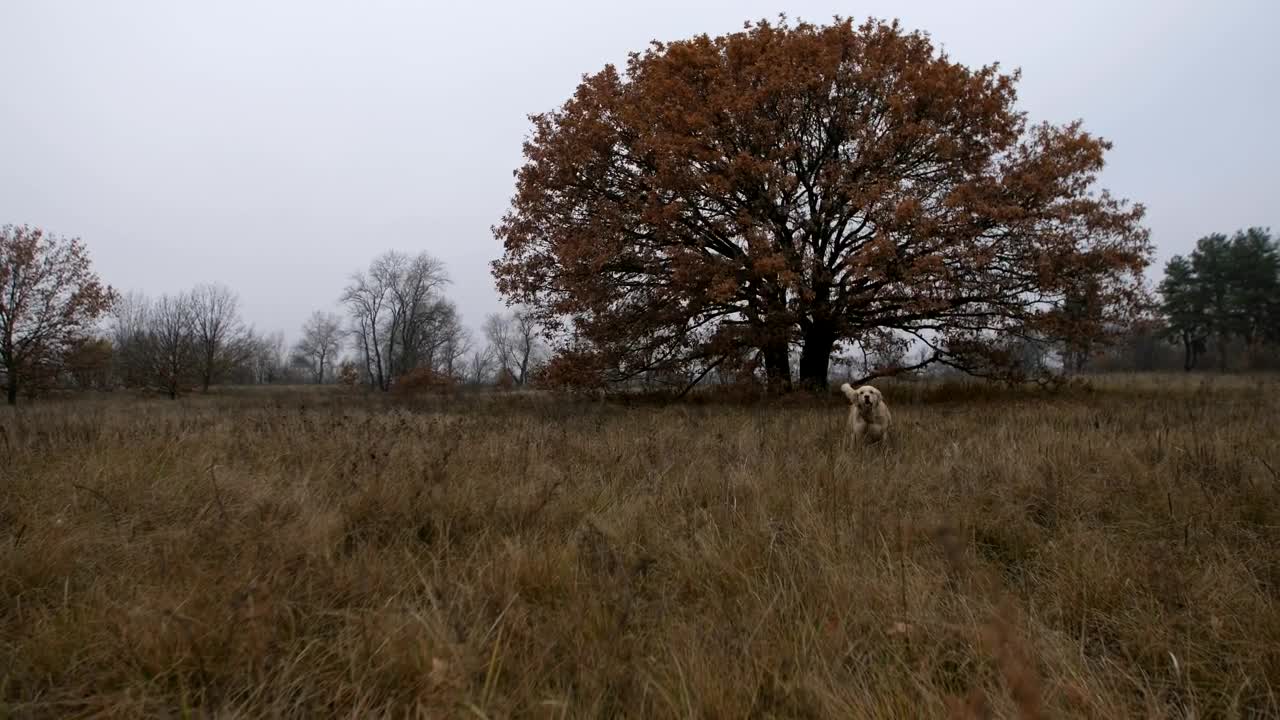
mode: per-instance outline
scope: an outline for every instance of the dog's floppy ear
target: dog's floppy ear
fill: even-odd
[[[843,383],[840,388],[842,392],[850,402],[856,402],[857,392],[849,383]]]

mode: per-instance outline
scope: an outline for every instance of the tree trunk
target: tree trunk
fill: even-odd
[[[1250,371],[1258,368],[1258,353],[1253,332],[1249,331],[1243,337],[1245,344],[1245,369]]]
[[[765,365],[768,389],[772,392],[787,392],[791,390],[791,374],[787,344],[783,342],[770,344],[762,348]]]
[[[1083,373],[1087,365],[1088,360],[1091,353],[1088,344],[1075,351],[1073,359],[1073,371],[1077,374]]]
[[[1194,365],[1193,345],[1191,339],[1184,334],[1183,338],[1184,348],[1184,371],[1189,372],[1193,369]]]
[[[373,370],[373,366],[372,355],[370,351],[367,337],[362,334],[361,338],[363,349],[364,360],[367,382],[369,386],[373,386],[377,380]]]
[[[1218,337],[1219,371],[1225,373],[1228,368],[1227,358],[1228,336],[1224,333],[1220,333]]]
[[[7,403],[11,406],[16,406],[18,395],[18,379],[16,371],[12,368],[7,368]]]
[[[799,382],[803,389],[814,391],[827,390],[830,358],[835,342],[835,336],[831,329],[824,325],[815,325],[806,332],[800,358],[799,373]]]

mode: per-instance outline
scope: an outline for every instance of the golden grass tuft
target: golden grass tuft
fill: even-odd
[[[572,403],[541,394],[392,399],[318,390],[233,392],[187,400],[89,399],[27,407],[0,418],[0,717],[162,717],[207,713],[223,717],[1275,717],[1280,710],[1280,445],[1280,386],[1275,379],[1139,377],[1101,380],[1054,395],[963,386],[885,383],[896,431],[887,448],[845,450],[843,398],[777,405]]]

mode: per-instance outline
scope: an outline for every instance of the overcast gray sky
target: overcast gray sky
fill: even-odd
[[[907,27],[927,30],[954,58],[971,66],[994,61],[1024,70],[1020,104],[1036,120],[1084,120],[1088,129],[1115,142],[1102,184],[1147,206],[1160,264],[1206,233],[1279,223],[1280,1],[1126,1],[937,0],[642,2],[473,2],[442,7],[428,2],[285,0],[190,2],[175,0],[0,0],[0,223],[30,224],[86,240],[102,278],[118,288],[158,294],[217,280],[240,292],[246,319],[262,330],[285,330],[291,338],[312,309],[332,309],[347,276],[383,250],[428,251],[446,261],[455,284],[451,292],[473,329],[500,305],[486,265],[501,252],[489,229],[507,208],[529,114],[561,105],[581,78],[649,42],[738,30],[744,21],[778,14],[824,22],[834,14],[901,19]]]

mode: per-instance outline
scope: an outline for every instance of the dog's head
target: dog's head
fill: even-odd
[[[859,408],[869,410],[873,409],[882,402],[882,396],[880,391],[875,387],[868,385],[861,386],[855,389],[851,385],[847,384],[842,385],[841,389],[850,402]]]

